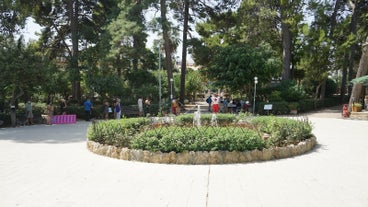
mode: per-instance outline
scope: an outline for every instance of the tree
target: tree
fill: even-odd
[[[190,23],[195,23],[195,17],[201,18],[201,19],[212,16],[212,15],[223,11],[228,10],[236,5],[240,0],[225,0],[227,1],[219,0],[215,0],[210,3],[206,1],[201,0],[197,1],[191,0],[180,0],[176,2],[175,1],[171,4],[173,9],[177,14],[175,16],[179,22],[183,22],[182,39],[182,56],[181,67],[180,90],[180,100],[184,101],[185,97],[185,89],[187,70],[187,50],[189,45],[188,36],[191,36],[190,31],[191,33]]]
[[[23,4],[25,3],[24,2],[20,0],[4,0],[0,1],[0,40],[2,40],[1,36],[6,37],[10,37],[14,38],[21,28],[24,27],[28,13],[28,6]]]
[[[203,83],[201,75],[202,74],[198,71],[190,70],[189,68],[186,80],[185,85],[186,96],[189,100],[194,101],[196,100],[196,96],[198,93],[199,92],[204,90]]]
[[[242,1],[240,7],[237,11],[237,18],[239,21],[237,31],[240,41],[252,46],[256,47],[260,44],[266,43],[271,45],[271,46],[277,53],[281,54],[282,48],[282,42],[279,28],[277,22],[279,22],[278,14],[277,9],[277,5],[271,4],[267,1]]]
[[[143,65],[145,61],[145,56],[149,55],[145,48],[147,37],[146,28],[144,24],[145,18],[144,20],[143,12],[147,7],[148,3],[142,0],[134,1],[128,0],[124,0],[117,6],[120,10],[116,18],[111,21],[107,27],[107,31],[109,34],[108,38],[111,38],[109,43],[110,47],[108,55],[108,59],[118,63],[113,65],[118,69],[118,75],[121,76],[121,70],[124,69],[127,71],[131,70],[136,70],[144,68],[149,69],[153,67],[147,67],[147,65]]]
[[[172,100],[175,96],[173,88],[171,86],[173,78],[172,65],[172,43],[170,39],[169,32],[170,28],[169,26],[169,22],[167,18],[167,10],[166,1],[164,0],[160,0],[160,6],[162,30],[165,52],[165,64],[167,72],[168,84],[171,84],[167,87],[170,89],[170,93],[171,95],[170,100]]]
[[[99,18],[100,16],[95,14],[93,10],[98,10],[105,5],[107,1],[68,0],[58,0],[52,1],[38,0],[34,0],[32,7],[32,15],[38,24],[39,24],[43,27],[42,34],[40,38],[40,44],[50,52],[53,58],[60,57],[67,59],[68,63],[67,69],[69,70],[70,78],[72,85],[72,95],[75,100],[80,100],[81,94],[80,84],[81,78],[79,60],[81,42],[87,43],[95,40],[96,35],[91,35],[98,33],[99,29],[104,22],[99,21],[93,18]]]
[[[220,87],[224,87],[229,88],[233,91],[241,91],[246,92],[248,87],[252,85],[254,77],[258,77],[260,82],[268,82],[278,74],[278,69],[280,65],[279,61],[273,57],[273,53],[270,47],[266,46],[254,48],[246,45],[231,45],[224,47],[217,47],[213,49],[211,56],[213,56],[206,72],[210,79],[214,80],[215,84]]]
[[[367,74],[368,72],[368,35],[365,42],[362,46],[362,53],[356,78],[360,77]],[[362,89],[362,84],[358,83],[359,84],[354,84],[352,90],[352,94],[349,101],[349,107],[348,111],[350,112],[352,108],[352,104],[359,101]]]
[[[16,113],[15,115],[16,104],[19,98],[25,94],[32,94],[36,88],[42,85],[48,78],[47,73],[47,69],[43,63],[44,62],[41,55],[35,51],[35,48],[28,46],[27,48],[20,37],[16,42],[13,38],[8,38],[3,44],[0,48],[0,80],[1,80],[0,84],[1,92],[5,97],[9,97],[10,99],[9,103],[12,108],[11,113],[11,119],[13,128],[16,124]]]
[[[321,98],[322,99],[325,97],[326,81],[333,67],[333,48],[335,48],[332,29],[334,28],[336,23],[331,19],[331,12],[333,17],[336,14],[332,12],[333,7],[329,4],[323,4],[311,2],[308,8],[313,15],[314,19],[308,24],[304,24],[301,31],[299,40],[296,43],[300,49],[298,51],[298,61],[296,67],[298,71],[304,71],[305,76],[303,83],[312,92],[315,99]]]

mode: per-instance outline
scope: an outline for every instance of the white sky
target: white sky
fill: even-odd
[[[28,18],[26,22],[26,26],[25,27],[22,31],[22,33],[24,36],[26,42],[29,42],[31,40],[36,40],[38,39],[38,35],[37,37],[36,32],[40,32],[41,28],[38,24],[35,23],[33,19],[29,18]]]

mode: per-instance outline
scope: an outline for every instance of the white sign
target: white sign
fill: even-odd
[[[272,104],[265,104],[264,106],[264,110],[272,110]]]

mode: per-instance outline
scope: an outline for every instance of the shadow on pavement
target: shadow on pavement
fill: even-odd
[[[84,142],[86,139],[87,129],[91,122],[80,121],[75,124],[55,125],[39,125],[25,126],[13,128],[0,128],[0,140],[7,140],[22,143],[50,143],[59,144],[80,142]]]

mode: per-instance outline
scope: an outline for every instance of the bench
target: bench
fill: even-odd
[[[122,115],[128,117],[138,117],[139,115],[139,111],[137,106],[122,106]]]

